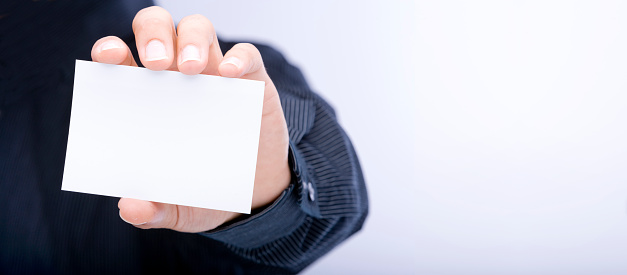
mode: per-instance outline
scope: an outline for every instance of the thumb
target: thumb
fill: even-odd
[[[232,220],[240,216],[241,214],[232,212],[201,208],[162,203],[126,198],[121,198],[118,204],[121,219],[134,226],[141,229],[163,228],[175,230],[181,232],[197,233],[213,229],[225,222]]]
[[[178,220],[178,213],[176,205],[160,203],[127,198],[121,198],[118,204],[120,211],[119,213],[122,220],[139,228],[145,229],[154,228],[175,228]]]

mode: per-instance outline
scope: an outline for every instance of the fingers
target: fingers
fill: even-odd
[[[175,56],[174,51],[176,42],[174,24],[170,14],[164,9],[160,7],[154,6],[140,10],[134,18],[132,25],[135,35],[138,52],[141,61],[144,66],[152,70],[159,70],[172,69],[176,67],[174,63]]]
[[[133,21],[133,29],[135,34],[139,57],[145,67],[153,70],[176,69],[185,74],[217,74],[217,67],[222,59],[222,55],[212,23],[202,15],[193,15],[183,18],[175,31],[174,24],[170,15],[165,9],[155,6],[140,10]]]
[[[128,46],[119,38],[114,36],[110,36],[99,39],[92,48],[91,55],[93,61],[98,62],[109,64],[122,65],[133,66],[137,66],[137,65]]]
[[[190,232],[192,233],[206,231],[214,228],[223,223],[236,217],[238,214],[230,212],[199,208],[180,206],[171,204],[159,203],[127,198],[121,198],[118,204],[120,211],[119,213],[122,220],[137,227],[142,229],[161,228],[165,228],[183,232]]]
[[[171,16],[165,9],[155,6],[140,10],[132,22],[135,35],[139,57],[145,67],[152,70],[176,69],[185,74],[196,74],[200,73],[218,75],[229,77],[241,77],[265,81],[269,81],[259,51],[251,44],[239,44],[233,47],[228,54],[228,61],[223,59],[213,25],[208,19],[201,15],[187,16],[180,21],[176,34]],[[95,61],[112,64],[137,65],[128,48],[118,37],[105,37],[98,41],[92,49],[92,57]]]
[[[215,32],[213,25],[208,19],[201,15],[192,15],[184,18],[179,22],[177,30],[178,64],[179,71],[186,74],[196,74],[200,73],[217,75],[217,67],[222,59],[222,55]]]

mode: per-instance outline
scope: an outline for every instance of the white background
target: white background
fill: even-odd
[[[627,1],[354,1],[350,2],[330,1],[174,1],[164,0],[159,2],[171,11],[178,22],[185,14],[200,13],[210,18],[223,38],[261,41],[275,46],[303,70],[313,88],[335,106],[341,122],[351,137],[362,162],[370,196],[372,210],[363,230],[308,268],[305,274],[627,274],[627,171],[627,122]]]

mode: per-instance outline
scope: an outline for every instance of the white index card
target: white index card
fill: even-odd
[[[70,125],[62,190],[118,197],[125,197],[158,202],[244,213],[250,213],[258,148],[263,101],[264,82],[203,75],[191,76],[169,71],[153,71],[143,68],[102,64],[77,60]]]

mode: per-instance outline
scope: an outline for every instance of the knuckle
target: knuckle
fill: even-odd
[[[184,231],[184,229],[190,226],[189,223],[190,225],[189,217],[190,217],[194,216],[190,212],[188,208],[176,205],[175,208],[175,212],[170,222],[166,227],[178,231]]]
[[[250,58],[261,58],[261,56],[259,50],[253,44],[249,43],[241,43],[237,44],[238,49],[242,50],[244,52],[249,55]]]
[[[151,6],[143,9],[138,12],[133,20],[132,25],[134,31],[140,30],[146,27],[153,26],[158,26],[162,25],[169,26],[172,20],[170,15],[168,11],[163,8],[157,6]]]
[[[234,52],[233,54],[241,57],[242,58],[247,59],[250,63],[249,72],[254,72],[259,70],[263,68],[263,62],[262,57],[257,47],[250,43],[239,43],[233,47]]]
[[[163,8],[158,6],[151,6],[142,9],[137,13],[136,18],[139,17],[155,14],[162,15],[166,14],[169,15],[169,12]]]
[[[200,14],[194,14],[184,17],[180,22],[180,24],[187,23],[197,23],[211,25],[212,23],[204,16]]]
[[[248,51],[258,51],[256,47],[253,44],[249,43],[238,43],[237,46]]]
[[[189,28],[207,30],[209,31],[209,33],[213,34],[214,30],[214,28],[212,22],[204,16],[200,14],[193,14],[195,15],[190,15],[185,17],[180,21],[178,27],[180,31],[182,27],[183,28]]]

